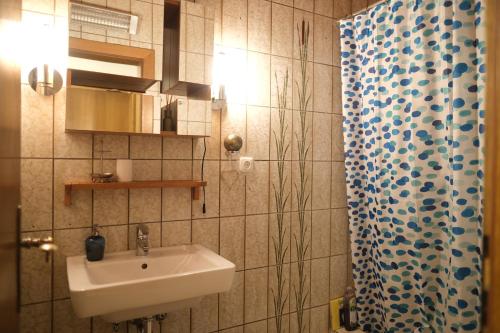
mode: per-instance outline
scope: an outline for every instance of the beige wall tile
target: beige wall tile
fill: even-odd
[[[213,218],[211,219],[201,219],[192,221],[192,243],[202,245],[219,254],[219,218]]]
[[[207,182],[207,186],[205,188],[205,196],[206,200],[205,203],[206,213],[203,213],[202,207],[203,203],[203,192],[201,192],[200,200],[192,201],[192,218],[198,218],[219,217],[219,179],[220,175],[219,170],[219,161],[205,161],[204,172],[204,178]],[[201,161],[194,161],[194,172],[195,170],[194,178],[201,179]]]
[[[292,160],[297,161],[299,157],[297,138],[302,136],[302,127],[301,120],[300,111],[293,111],[293,127],[292,144],[290,148],[292,151]],[[306,139],[306,145],[309,149],[306,160],[312,160],[313,156],[312,152],[313,138],[313,112],[306,112],[305,117],[305,123],[306,127],[305,131]]]
[[[294,80],[293,99],[293,110],[300,110],[301,107],[299,97],[298,88],[299,86],[302,92],[302,84],[301,65],[299,60],[293,60],[293,76]],[[308,81],[306,92],[306,96],[310,98],[307,106],[306,110],[311,111],[313,110],[313,83],[313,63],[310,61],[314,60],[309,56],[308,61],[306,68],[306,76],[305,76]],[[296,81],[299,85],[297,88]]]
[[[54,229],[66,228],[70,228],[90,226],[92,217],[92,195],[91,191],[84,190],[72,191],[72,202],[71,206],[64,206],[64,181],[91,179],[89,176],[92,170],[91,160],[54,160]]]
[[[93,317],[92,320],[92,332],[95,333],[114,333],[113,328],[113,324],[105,321],[99,317]],[[118,330],[115,332],[122,333],[127,333],[127,322],[120,322],[122,323],[118,323]],[[156,325],[154,324],[154,326],[158,326]]]
[[[190,219],[185,221],[162,222],[162,246],[171,246],[191,243],[191,223]]]
[[[313,162],[313,175],[312,206],[313,209],[327,209],[331,199],[330,193],[331,171],[331,162]]]
[[[124,189],[120,190],[95,190],[93,197],[93,220],[94,224],[105,225],[111,225],[124,224],[128,223],[128,190]]]
[[[22,306],[21,305],[20,320],[20,333],[51,333],[52,304],[49,302],[35,304]]]
[[[339,27],[335,19],[334,21],[333,28],[332,41],[333,47],[332,62],[334,66],[340,67],[341,62],[340,47],[340,32]]]
[[[297,311],[296,304],[295,291],[293,290],[298,290],[300,281],[299,283],[298,263],[293,261],[290,265],[290,274],[291,284],[290,288],[291,292],[290,305],[290,312],[294,312]],[[311,260],[307,260],[303,262],[304,268],[304,276],[305,280],[304,287],[304,293],[311,295]],[[304,308],[309,308],[311,303],[310,297],[307,297],[304,304]],[[296,246],[293,243],[292,246]],[[291,319],[295,322],[296,320]],[[293,327],[291,325],[291,330]]]
[[[22,214],[21,227],[22,231],[41,230],[50,230],[52,227],[52,178],[53,174],[52,167],[52,160],[46,159],[21,159],[21,196]]]
[[[279,239],[278,226],[277,215],[272,213],[269,217],[269,256],[269,265],[276,265],[277,260],[276,259],[277,254],[274,247],[278,245]],[[291,239],[291,213],[283,213],[283,231],[284,235],[283,248],[286,248],[283,263],[290,263],[291,244],[292,240]]]
[[[293,50],[293,35],[294,31],[293,22],[293,9],[287,6],[280,5],[276,3],[272,3],[272,30],[271,51],[273,55],[289,57]]]
[[[306,160],[305,167],[305,187],[304,185],[305,193],[305,197],[308,197],[305,207],[305,209],[310,210],[312,206],[312,186],[314,185],[313,170],[313,163]],[[301,186],[299,162],[294,160],[292,163],[292,192],[291,194],[292,210],[295,211],[299,210],[297,196],[297,189]]]
[[[294,193],[292,191],[292,162],[286,161],[284,163],[284,171],[283,171],[285,183],[284,187],[286,191],[282,194],[285,198],[288,197],[285,203],[285,211],[288,212],[291,210],[293,198]],[[270,186],[269,184],[270,191],[270,212],[276,212],[276,206],[275,187],[277,188],[279,185],[278,161],[270,161]]]
[[[333,70],[331,66],[319,64],[314,64],[314,76],[313,89],[314,111],[328,113],[332,113],[333,101]]]
[[[314,161],[331,161],[332,143],[332,135],[331,114],[313,112],[313,156]]]
[[[153,10],[152,17],[153,15],[152,30],[153,28],[152,41],[155,44],[163,45],[163,33],[164,11],[164,7],[162,3],[162,5],[158,5],[154,4],[152,8]]]
[[[270,106],[270,56],[269,55],[256,52],[248,52],[247,73],[247,102],[249,105]]]
[[[268,264],[268,254],[269,238],[268,234],[269,226],[268,227],[269,216],[267,215],[254,215],[246,217],[245,230],[245,268],[248,269],[267,266]]]
[[[117,226],[105,226],[101,228],[100,233],[106,240],[106,244],[105,255],[108,253],[116,252],[120,251],[124,251],[128,249],[127,243],[128,243],[128,225],[119,225]]]
[[[131,40],[140,42],[149,43],[153,42],[153,16],[152,18],[153,4],[145,2],[136,0],[131,0],[131,12],[135,15],[139,15],[139,24],[136,35],[131,35]]]
[[[245,257],[244,253],[245,249],[245,217],[241,216],[242,217],[228,217],[220,219],[220,255],[232,262],[236,265],[236,270],[241,270],[245,268]]]
[[[132,165],[132,178],[134,181],[149,180],[157,180],[161,179],[162,171],[162,160],[133,160]]]
[[[162,188],[162,203],[163,207],[162,212],[162,221],[185,220],[191,218],[191,189],[187,188]],[[163,175],[162,179],[166,180],[179,179],[192,179],[192,162],[188,160],[163,160]]]
[[[54,257],[54,280],[53,284],[54,288],[54,299],[60,299],[69,297],[68,285],[66,267],[66,257],[70,256],[83,255],[85,254],[85,240],[91,233],[91,228],[83,228],[81,229],[74,229],[56,230],[54,233],[54,240],[58,247],[58,251],[55,252]]]
[[[129,192],[129,223],[137,223],[161,221],[161,189],[131,189]]]
[[[333,113],[341,115],[342,113],[342,92],[341,73],[340,68],[336,67],[333,67],[333,91],[332,95],[333,105]]]
[[[258,214],[267,213],[269,209],[269,161],[254,161],[254,168],[246,177],[246,214]]]
[[[290,332],[293,333],[300,333],[300,330],[298,329],[297,312],[294,312],[290,314]],[[303,332],[309,332],[310,313],[310,309],[305,309],[303,315]]]
[[[162,331],[170,332],[189,333],[190,331],[190,309],[182,309],[178,310],[169,312],[166,319],[162,323],[161,327]]]
[[[135,159],[161,159],[162,155],[161,146],[161,138],[157,137],[141,136],[130,136],[130,158]]]
[[[193,138],[163,138],[163,159],[192,159],[192,146]]]
[[[204,18],[202,17],[187,14],[186,17],[186,51],[189,52],[204,54],[204,46],[205,30],[204,32],[205,25]]]
[[[270,134],[270,110],[268,107],[248,106],[247,111],[247,155],[251,156],[256,160],[269,160]],[[272,142],[274,145],[274,137]]]
[[[22,248],[21,251],[21,286],[20,290],[21,294],[21,304],[26,304],[42,302],[51,300],[52,287],[51,283],[52,277],[52,256],[47,263],[45,253],[35,248],[33,249]],[[30,232],[30,233],[21,233],[21,238],[30,237],[41,238],[51,236],[51,232]]]
[[[315,15],[315,22],[316,28],[314,31],[314,61],[317,62],[330,65],[333,63],[333,57],[332,53],[333,43],[333,26],[334,22],[333,19],[319,15]]]
[[[275,108],[271,108],[271,124],[269,144],[270,156],[270,160],[278,160],[277,152],[276,139],[279,138],[280,128],[279,110]],[[286,153],[285,160],[290,160],[292,157],[292,149],[293,128],[292,129],[293,114],[291,110],[285,110],[284,121],[284,126],[286,130],[285,134],[285,138],[284,147],[288,147]]]
[[[244,314],[245,322],[252,322],[258,320],[265,319],[267,316],[267,291],[268,267],[255,269],[245,271],[245,281],[244,285],[245,291],[245,301],[244,308],[245,306]]]
[[[290,330],[290,319],[288,314],[282,316],[282,330],[285,332],[289,332]],[[272,319],[268,319],[268,333],[277,333],[276,325],[276,321],[275,318],[270,318]],[[278,0],[281,1],[289,1],[287,0]]]
[[[333,13],[334,18],[342,18],[348,16],[351,12],[351,0],[334,0],[334,9]]]
[[[344,161],[344,154],[343,131],[343,117],[339,115],[332,115],[332,160],[337,161]]]
[[[91,322],[89,318],[83,319],[77,318],[73,311],[70,299],[66,300],[54,301],[54,310],[53,314],[54,332],[59,332],[87,333],[90,332],[90,324]]]
[[[302,236],[301,231],[299,219],[298,212],[292,212],[291,229],[291,245],[290,249],[291,253],[291,261],[295,262],[299,260],[297,253],[297,247],[298,243]],[[307,248],[303,259],[310,259],[311,257],[311,211],[304,211],[304,224],[303,228],[304,236],[304,246],[307,246]]]
[[[287,72],[288,74],[287,94],[286,103],[286,107],[291,109],[292,105],[292,97],[294,81],[293,78],[293,61],[289,58],[282,57],[278,56],[271,56],[271,83],[270,87],[271,91],[271,106],[277,108],[278,106],[278,97],[277,88],[279,87],[280,91],[284,91],[285,79]]]
[[[209,160],[215,160],[220,158],[221,143],[220,144],[221,138],[220,119],[221,113],[217,111],[212,112],[212,123],[211,125],[212,129],[212,133],[210,137],[205,138],[206,146],[206,154],[205,158]],[[194,159],[201,159],[203,155],[203,138],[194,139]]]
[[[236,272],[234,276],[232,287],[228,292],[221,293],[219,297],[219,329],[226,328],[243,324],[244,288],[244,272]]]
[[[25,10],[37,12],[48,14],[53,14],[54,12],[54,0],[23,0],[22,3],[22,10]]]
[[[333,8],[334,0],[315,0],[314,5],[314,11],[315,13],[331,17],[333,16]]]
[[[118,159],[125,159],[129,158],[129,136],[121,135],[95,135],[93,142],[93,154],[94,158],[99,159],[101,155],[100,150],[109,151],[104,153],[104,158],[111,159],[109,158]]]
[[[331,250],[330,254],[333,255],[345,254],[348,253],[349,239],[348,221],[347,208],[343,208],[339,209],[331,209]]]
[[[311,62],[314,58],[314,37],[315,25],[313,15],[310,11],[306,11],[298,9],[294,9],[293,37],[293,59],[300,59],[300,43],[302,32],[302,25],[304,21],[304,33],[308,32],[307,31],[307,27],[309,24],[308,49],[308,57]],[[308,0],[300,0],[302,1],[306,1],[310,3],[312,8],[313,1]]]
[[[313,332],[328,332],[329,326],[329,308],[328,304],[323,306],[313,308],[310,310],[311,320],[311,326],[310,331]]]
[[[248,50],[270,53],[271,41],[271,2],[263,0],[248,0]]]
[[[219,331],[222,333],[243,333],[243,326],[236,326],[238,327],[228,328],[230,329],[226,329]]]
[[[245,215],[245,176],[237,171],[238,167],[237,162],[229,161],[224,161],[221,163],[220,196],[220,216],[230,216]]]
[[[344,293],[347,286],[347,255],[339,255],[337,256],[330,257],[330,299],[341,297]]]
[[[21,157],[42,157],[51,158],[53,154],[52,146],[53,126],[53,97],[40,96],[28,85],[21,85]]]
[[[331,204],[331,208],[342,208],[347,206],[346,183],[344,162],[332,162],[332,178],[331,176],[332,183],[332,191],[331,196],[332,200]]]
[[[194,333],[203,333],[215,331],[218,329],[218,299],[220,295],[216,294],[203,297],[199,305],[197,305],[191,308],[191,331]]]
[[[317,306],[321,305],[328,304],[329,300],[329,277],[330,271],[329,262],[329,258],[322,258],[320,259],[313,259],[311,263],[311,301],[311,306]]]
[[[311,12],[313,11],[314,3],[314,1],[308,0],[294,0],[294,7],[297,8]]]
[[[267,333],[267,320],[261,320],[263,321],[259,321],[247,324],[244,327],[244,332],[247,333]]]
[[[311,229],[312,237],[312,258],[327,257],[330,253],[330,210],[318,210],[312,212],[312,231]]]
[[[246,48],[247,44],[247,0],[223,0],[222,13],[223,17],[222,22],[222,41],[225,46],[241,48]]]
[[[366,8],[369,2],[366,0],[351,0],[351,4],[352,8],[351,7],[352,13],[355,13],[361,10],[367,9]]]

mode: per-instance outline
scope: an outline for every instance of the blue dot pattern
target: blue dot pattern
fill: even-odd
[[[353,273],[357,296],[358,310],[361,326],[367,332],[480,332],[480,306],[484,163],[483,159],[485,96],[485,46],[484,5],[482,1],[467,0],[391,0],[378,5],[366,13],[341,21],[341,60],[342,72],[345,156]]]

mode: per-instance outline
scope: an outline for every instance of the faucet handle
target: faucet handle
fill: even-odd
[[[139,224],[137,227],[137,234],[138,236],[147,235],[149,234],[149,227],[147,225],[143,224]]]

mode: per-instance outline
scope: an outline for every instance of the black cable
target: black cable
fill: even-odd
[[[203,144],[204,148],[203,152],[201,168],[201,177],[202,183],[204,180],[204,167],[206,152],[206,139],[204,136],[203,140]],[[202,187],[203,191],[203,200],[202,211],[204,215],[206,212],[206,199],[205,186]]]

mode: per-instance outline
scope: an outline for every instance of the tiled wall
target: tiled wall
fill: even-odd
[[[203,141],[199,139],[179,139],[137,136],[107,136],[64,133],[65,91],[61,91],[53,98],[36,95],[25,82],[22,86],[22,236],[53,236],[60,248],[52,262],[45,263],[43,254],[33,250],[22,250],[22,332],[112,332],[110,325],[98,319],[79,319],[74,316],[69,298],[66,277],[65,256],[83,254],[83,245],[93,223],[102,224],[108,252],[134,248],[136,223],[149,223],[153,247],[195,242],[207,246],[235,263],[237,270],[231,292],[204,298],[199,306],[169,314],[163,325],[167,332],[274,332],[272,290],[276,283],[272,239],[276,232],[272,183],[276,180],[276,157],[273,134],[277,121],[274,73],[281,75],[287,67],[291,75],[290,88],[297,77],[299,65],[295,24],[304,18],[312,27],[309,70],[312,96],[307,119],[311,130],[309,139],[312,146],[307,165],[311,198],[307,214],[311,247],[307,255],[308,288],[311,292],[307,302],[306,319],[309,332],[328,332],[328,299],[342,295],[349,278],[348,240],[341,126],[341,107],[338,32],[335,19],[367,5],[367,1],[345,0],[202,0],[198,2],[215,7],[215,43],[230,48],[244,58],[240,92],[224,112],[213,112],[213,136],[207,139],[206,188],[207,214],[201,212],[201,201],[191,201],[189,189],[150,189],[74,192],[72,207],[63,206],[63,181],[70,179],[85,178],[99,165],[96,160],[100,139],[104,139],[104,148],[113,152],[106,154],[105,167],[112,172],[117,157],[134,159],[134,176],[138,179],[154,179],[199,178]],[[293,235],[297,230],[296,202],[292,199],[288,208],[287,220],[289,249],[286,268],[289,298],[285,310],[285,331],[296,332],[292,285],[297,280]],[[248,175],[238,174],[224,153],[223,138],[234,131],[244,138],[243,154],[255,157],[255,170]],[[297,91],[289,92],[287,118],[291,148],[286,165],[288,188],[294,198],[293,183],[297,178],[297,149],[292,134],[298,128]],[[67,11],[67,0],[24,0],[23,10],[52,15],[63,19]],[[121,5],[147,19],[153,20],[162,1],[107,0],[108,5]],[[149,31],[122,42],[131,45],[142,43],[155,48],[154,31]],[[120,332],[127,332],[126,324],[120,324]],[[107,38],[121,38],[110,33],[106,32]]]

